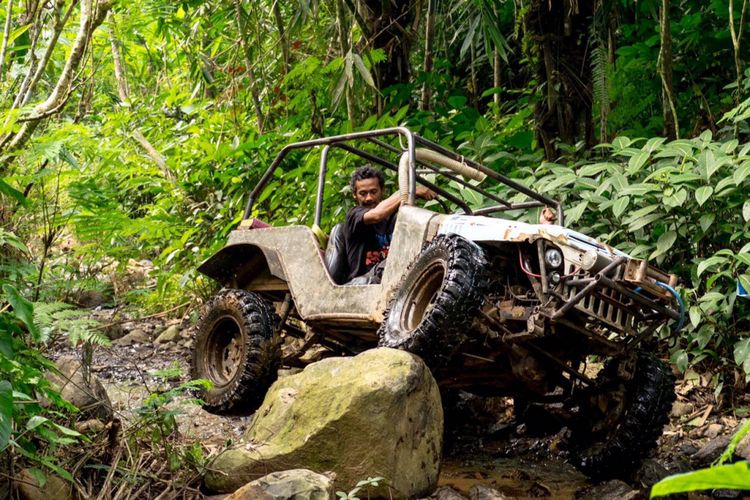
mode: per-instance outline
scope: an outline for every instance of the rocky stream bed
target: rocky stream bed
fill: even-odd
[[[490,405],[471,397],[464,398],[459,409],[462,416],[449,423],[437,491],[430,497],[442,500],[508,498],[646,498],[650,486],[666,475],[709,465],[723,450],[744,416],[740,411],[734,414],[718,409],[710,385],[710,377],[690,373],[679,381],[670,423],[665,429],[657,449],[628,482],[617,480],[595,483],[567,463],[562,430],[546,435],[537,435],[524,425],[515,425],[511,399],[494,398]],[[157,317],[132,322],[114,317],[111,311],[98,311],[93,316],[109,326],[106,331],[113,340],[112,347],[97,347],[94,351],[91,371],[101,380],[111,400],[116,417],[126,425],[133,417],[133,413],[151,392],[177,386],[188,379],[193,332],[187,320],[167,320]],[[215,453],[240,439],[250,423],[250,416],[215,416],[192,404],[178,404],[182,414],[178,417],[181,439],[201,442],[209,453]],[[48,353],[52,359],[79,355],[79,351],[60,339]],[[710,494],[690,494],[689,498],[743,498],[742,493],[734,491],[715,491]],[[750,443],[746,439],[735,453],[742,458],[750,459]],[[746,394],[730,406],[741,409],[750,406],[750,398]]]

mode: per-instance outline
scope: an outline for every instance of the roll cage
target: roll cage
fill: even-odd
[[[289,152],[295,150],[323,146],[321,154],[314,220],[314,225],[320,226],[329,152],[332,147],[341,149],[390,170],[396,171],[401,176],[399,165],[383,157],[381,152],[400,155],[405,161],[407,178],[404,184],[406,190],[404,202],[408,205],[414,205],[417,182],[431,189],[444,198],[462,209],[466,215],[485,215],[513,210],[519,210],[546,206],[557,210],[558,225],[564,226],[564,212],[560,202],[539,193],[475,161],[458,154],[414,133],[406,127],[394,127],[383,129],[351,133],[299,142],[289,144],[282,148],[250,194],[242,220],[249,218],[254,205]],[[461,175],[447,168],[441,168],[432,161],[419,158],[420,152],[417,145],[446,159],[442,164],[456,162],[495,181],[529,197],[532,201],[513,203],[479,186],[466,181]],[[445,177],[497,204],[474,210],[461,198],[433,183],[426,180],[417,169],[417,166],[425,167],[425,172],[432,172]],[[377,147],[377,154],[352,145],[352,143],[363,142]],[[380,139],[391,136],[399,138],[399,148]],[[424,155],[434,159],[436,155]],[[406,148],[401,144],[405,138]]]

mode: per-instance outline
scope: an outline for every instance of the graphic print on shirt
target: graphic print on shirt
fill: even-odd
[[[379,247],[377,250],[372,250],[365,253],[365,265],[369,266],[377,264],[387,258],[390,245],[392,238],[392,234],[374,233]]]

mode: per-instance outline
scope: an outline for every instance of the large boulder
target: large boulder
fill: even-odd
[[[77,358],[71,356],[62,358],[56,362],[59,373],[50,372],[46,376],[54,386],[59,390],[61,397],[77,407],[81,412],[82,419],[98,419],[104,421],[112,420],[113,414],[112,405],[107,393],[99,379],[91,373],[88,382],[84,379],[83,368]]]
[[[280,379],[271,387],[240,444],[218,456],[205,478],[206,487],[219,492],[231,492],[250,481],[274,471],[303,467],[319,473],[333,471],[336,475],[336,490],[350,491],[361,479],[379,476],[386,480],[367,492],[372,496],[413,497],[432,493],[437,483],[442,445],[443,415],[438,387],[429,370],[419,358],[406,352],[389,349],[373,349],[352,358],[329,358],[308,366],[303,372]]]

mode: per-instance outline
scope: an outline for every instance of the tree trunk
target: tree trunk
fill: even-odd
[[[280,42],[283,58],[283,66],[282,77],[287,74],[290,68],[290,63],[289,44],[279,4],[280,0],[273,0],[273,4],[272,8],[277,28],[279,32]]]
[[[343,5],[341,0],[335,0],[336,13],[340,52],[343,57],[347,57],[351,49],[349,38],[350,29],[345,16]],[[355,108],[353,100],[352,90],[348,83],[344,83],[344,91],[348,119],[351,125],[354,126],[355,120]]]
[[[734,97],[734,105],[737,107],[742,100],[742,80],[743,72],[741,55],[740,51],[741,47],[741,41],[743,30],[747,4],[747,0],[743,0],[738,30],[735,29],[734,14],[734,4],[733,0],[729,0],[729,24],[733,47],[736,78],[736,87]],[[739,124],[735,122],[734,132],[737,137],[739,133]]]
[[[411,74],[409,60],[412,39],[411,26],[415,16],[415,1],[377,0],[359,0],[359,5],[371,36],[368,42],[374,49],[382,49],[386,55],[386,60],[376,65],[375,74],[378,89],[382,90],[392,85],[408,82]]]
[[[434,39],[435,12],[437,0],[428,0],[427,14],[425,32],[425,45],[423,65],[423,70],[425,74],[425,78],[429,79],[429,74],[432,70],[432,50]],[[427,81],[422,85],[420,104],[420,110],[430,110],[431,86]]]
[[[669,10],[669,0],[662,0],[662,7],[660,13],[660,50],[658,60],[658,70],[662,85],[662,111],[664,122],[664,131],[665,135],[669,140],[673,140],[679,137],[679,127],[675,104],[673,85],[672,56],[672,52],[671,48],[672,44],[670,29]]]
[[[259,133],[264,133],[264,125],[265,119],[262,112],[254,73],[247,38],[247,33],[243,15],[243,11],[240,0],[235,0],[235,11],[239,34],[241,48],[243,53],[252,101],[258,124]]]
[[[8,0],[6,8],[6,18],[3,33],[2,45],[0,47],[0,77],[2,77],[4,73],[4,67],[10,33],[10,29],[12,20],[13,0]]]
[[[499,90],[502,84],[501,77],[501,58],[499,50],[496,47],[493,52],[493,87],[495,88],[495,92],[493,95],[493,101],[497,109],[496,112],[499,114],[501,102],[501,98]]]
[[[556,139],[571,145],[581,140],[588,146],[592,146],[594,141],[592,109],[592,89],[591,70],[587,58],[587,47],[594,2],[531,0],[524,21],[526,30],[532,42],[531,55],[535,61],[535,71],[539,87],[545,91],[544,99],[540,98],[535,107],[536,134],[538,143],[544,147],[546,159],[553,160],[557,157]]]

